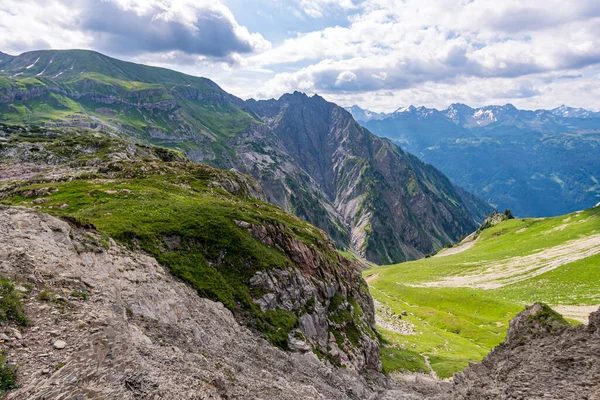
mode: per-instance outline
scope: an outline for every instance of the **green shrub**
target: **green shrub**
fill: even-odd
[[[45,289],[37,295],[37,298],[42,301],[46,301],[49,302],[54,300],[54,295],[50,290],[46,289]]]
[[[87,291],[83,290],[76,290],[70,293],[71,298],[72,297],[84,300],[87,300],[89,296],[89,294]]]
[[[0,278],[0,320],[6,321],[10,320],[14,321],[18,324],[24,326],[28,325],[28,319],[24,311],[22,301],[21,294],[15,290],[14,282],[4,278]]]
[[[17,369],[16,366],[7,363],[7,355],[5,351],[0,352],[0,394],[2,394],[9,390],[16,388]]]
[[[297,326],[298,322],[297,316],[289,311],[278,308],[275,310],[271,310],[267,311],[263,314],[258,316],[257,321],[258,329],[263,332],[271,343],[280,348],[286,350],[288,349],[288,333]]]

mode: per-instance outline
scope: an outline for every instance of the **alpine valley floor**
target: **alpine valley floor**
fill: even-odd
[[[376,303],[378,328],[383,340],[381,352],[384,369],[388,372],[422,371],[444,379],[467,367],[469,362],[478,362],[505,338],[509,320],[526,306],[538,301],[547,303],[575,325],[586,322],[589,312],[597,309],[600,302],[600,206],[559,217],[506,220],[469,237],[454,247],[443,250],[435,256],[411,262],[371,268],[363,273]]]

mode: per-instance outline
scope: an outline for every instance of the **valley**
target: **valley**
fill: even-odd
[[[515,345],[538,346],[534,340],[510,341],[509,328],[530,312],[536,320],[526,322],[522,338],[540,339],[567,332],[568,324],[581,325],[600,305],[597,283],[600,279],[600,207],[549,218],[509,218],[512,214],[491,213],[494,208],[403,148],[361,126],[349,112],[319,96],[295,92],[270,100],[240,100],[209,80],[158,68],[125,62],[90,51],[41,51],[0,59],[0,219],[6,222],[0,238],[10,244],[0,255],[4,276],[15,276],[6,287],[20,290],[21,309],[53,337],[58,335],[40,311],[51,309],[69,327],[66,334],[101,352],[94,335],[100,330],[72,323],[76,315],[103,316],[103,332],[129,350],[119,355],[121,361],[141,367],[163,397],[168,385],[144,346],[174,345],[179,353],[201,350],[202,360],[177,356],[183,378],[200,365],[209,365],[204,376],[192,379],[196,391],[211,386],[225,399],[232,393],[278,399],[324,390],[334,399],[440,399],[453,398],[486,374],[471,372],[471,365]],[[24,365],[23,388],[12,393],[64,393],[93,390],[95,383],[82,383],[80,362],[88,357],[86,348],[68,349],[68,358],[54,353],[48,362],[33,364],[20,353],[10,361]],[[221,315],[210,329],[223,342],[232,331],[243,332],[248,341],[276,358],[266,374],[277,377],[290,392],[271,389],[267,380],[248,386],[265,357],[253,354],[243,369],[234,366],[239,360],[238,343],[221,355],[201,333],[191,346],[180,332],[202,331],[210,313]],[[21,329],[39,357],[45,357],[43,343],[56,343],[46,332],[23,325]],[[131,386],[129,377],[104,364],[116,383],[109,389],[132,396],[143,391]],[[595,146],[595,132],[585,137],[545,135],[543,140],[568,140],[574,150]],[[49,361],[69,367],[38,381],[33,371],[51,368]],[[280,363],[294,363],[303,376],[280,373]],[[385,114],[363,113],[372,123],[388,121]],[[463,133],[458,143],[490,142]],[[432,150],[441,148],[426,135],[419,136]],[[568,320],[539,304],[522,310],[539,301],[550,305]],[[587,188],[585,202],[596,198],[595,188]],[[174,291],[185,293],[185,304],[179,305]],[[402,146],[415,151],[414,143],[403,137]],[[160,303],[155,290],[170,294]],[[98,372],[89,372],[93,382],[103,379]],[[202,316],[200,321],[190,316],[193,308]],[[401,113],[428,112],[410,107]],[[465,171],[450,155],[447,162]],[[348,388],[348,393],[337,392],[336,384]],[[95,306],[81,303],[92,295]],[[55,383],[66,377],[77,384]],[[99,266],[89,281],[84,275]],[[581,162],[592,156],[585,150]],[[450,390],[446,378],[457,384]]]
[[[235,169],[256,179],[266,193],[266,200],[322,229],[342,248],[354,251],[373,263],[391,263],[415,259],[434,252],[470,233],[493,209],[485,202],[458,187],[454,187],[444,175],[430,165],[425,164],[390,141],[376,136],[361,126],[345,110],[317,95],[311,96],[298,92],[283,95],[277,100],[243,100],[226,92],[211,80],[164,69],[126,62],[91,51],[67,50],[63,51],[36,51],[0,60],[0,123],[29,125],[71,130],[76,128],[93,130],[139,143],[156,145],[177,150],[193,162],[206,164],[221,169]]]
[[[594,206],[600,199],[600,189],[597,173],[600,167],[597,154],[600,143],[600,113],[562,106],[551,110],[521,110],[510,104],[475,108],[456,103],[443,110],[412,106],[400,109],[390,114],[374,114],[355,106],[349,109],[361,124],[380,136],[389,138],[424,161],[432,164],[450,178],[454,184],[475,194],[500,210],[509,208],[519,217],[546,217],[564,214]]]
[[[526,306],[538,301],[546,303],[576,324],[587,322],[588,311],[597,309],[600,304],[598,285],[600,281],[600,206],[566,215],[550,218],[504,220],[481,231],[477,237],[470,237],[463,243],[443,250],[434,256],[416,261],[394,265],[375,267],[363,273],[374,298],[387,313],[380,314],[379,330],[384,340],[382,355],[384,368],[389,371],[409,371],[430,372],[426,360],[430,362],[432,370],[439,376],[445,378],[466,367],[469,362],[477,362],[504,339],[510,319]],[[394,328],[394,323],[411,326],[410,332],[400,332]]]
[[[2,0],[0,7],[0,400],[600,400],[600,5],[599,1],[385,0]]]

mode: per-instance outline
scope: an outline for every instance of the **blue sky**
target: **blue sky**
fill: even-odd
[[[238,97],[271,98],[295,90],[318,94],[343,106],[355,104],[377,111],[389,111],[411,104],[442,108],[459,101],[473,106],[510,103],[522,108],[552,108],[562,104],[600,110],[600,2],[596,0],[518,0],[231,0],[2,0],[0,7],[0,51],[13,54],[45,48],[88,48],[126,60],[167,67],[195,75],[207,76]]]

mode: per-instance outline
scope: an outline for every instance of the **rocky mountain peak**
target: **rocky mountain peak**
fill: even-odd
[[[285,151],[303,171],[309,175],[318,187],[314,194],[330,216],[324,221],[339,220],[338,226],[348,231],[351,247],[371,260],[384,263],[416,258],[433,251],[444,242],[468,233],[475,228],[476,224],[465,206],[460,205],[465,199],[444,177],[432,168],[423,164],[387,140],[379,138],[360,126],[346,110],[319,97],[308,97],[293,93],[274,101],[248,103],[249,110],[260,115],[263,111],[262,104],[269,105],[269,114],[262,118],[265,124],[271,128],[283,145]],[[459,199],[456,204],[449,204],[448,198]],[[321,227],[319,220],[309,219]],[[443,217],[433,217],[435,212]]]

